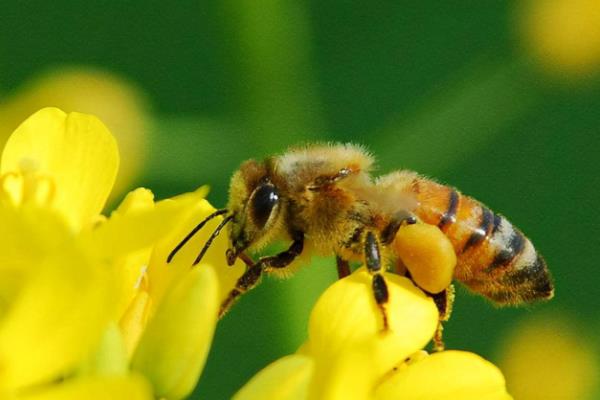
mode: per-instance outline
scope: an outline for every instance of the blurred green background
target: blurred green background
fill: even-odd
[[[573,359],[596,355],[600,272],[595,254],[599,247],[600,154],[600,14],[598,2],[557,0],[531,2],[343,1],[242,0],[161,2],[84,2],[27,0],[4,2],[0,16],[0,122],[3,140],[28,115],[45,105],[98,114],[119,138],[123,161],[120,193],[139,184],[151,188],[160,199],[209,183],[212,189],[209,199],[218,207],[226,202],[229,176],[243,160],[283,151],[291,144],[316,141],[350,141],[366,145],[377,156],[379,172],[408,167],[459,188],[508,217],[530,237],[547,260],[556,280],[556,298],[547,304],[520,309],[496,309],[481,298],[459,290],[454,314],[445,331],[447,347],[474,351],[501,364],[512,337],[520,337],[516,328],[538,315],[560,323],[555,335],[572,330],[576,338]],[[308,315],[319,294],[336,278],[333,258],[316,261],[289,281],[269,280],[246,296],[218,326],[214,344],[194,398],[228,398],[256,372],[276,358],[295,351],[305,338]],[[583,394],[592,398],[592,384],[585,381]],[[540,346],[532,334],[531,347]]]

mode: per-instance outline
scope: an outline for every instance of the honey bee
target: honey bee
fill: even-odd
[[[553,294],[553,284],[545,262],[527,238],[505,218],[453,188],[435,182],[411,171],[401,170],[376,178],[369,174],[374,160],[362,147],[349,144],[299,146],[262,162],[247,160],[232,177],[227,208],[217,211],[199,224],[170,254],[168,260],[209,220],[220,215],[225,216],[203,248],[194,264],[198,263],[216,236],[228,224],[230,246],[226,253],[226,261],[231,266],[238,257],[246,262],[247,268],[220,307],[220,315],[224,314],[238,297],[256,285],[263,273],[280,273],[295,268],[293,261],[302,254],[335,255],[340,279],[350,273],[349,262],[361,261],[371,274],[374,300],[381,310],[383,329],[388,329],[388,318],[385,308],[389,295],[383,271],[389,269],[411,277],[419,287],[419,271],[404,266],[401,248],[394,245],[399,232],[407,226],[418,224],[432,225],[443,233],[442,238],[450,243],[456,265],[452,277],[496,303],[516,305],[551,298]],[[447,285],[432,294],[440,312],[440,320],[448,319],[453,297],[453,287]],[[258,250],[274,240],[287,240],[291,243],[285,251],[253,261],[246,253]],[[436,347],[442,347],[441,324],[436,339]]]

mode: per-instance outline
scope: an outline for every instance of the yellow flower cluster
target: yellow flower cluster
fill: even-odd
[[[108,219],[100,214],[116,177],[119,161],[116,143],[104,125],[93,116],[47,108],[38,112],[22,123],[6,143],[0,166],[0,328],[0,398],[17,399],[121,399],[183,398],[193,390],[202,369],[212,338],[222,285],[231,285],[241,271],[239,265],[218,276],[210,264],[190,271],[191,260],[196,255],[183,252],[170,266],[166,265],[166,254],[194,223],[213,210],[203,199],[205,190],[156,203],[148,190],[140,189],[131,192]],[[206,260],[214,260],[216,252],[224,254],[224,241],[218,241]]]
[[[151,192],[143,188],[132,191],[108,218],[100,214],[117,175],[119,158],[116,143],[104,125],[93,116],[46,108],[29,117],[13,134],[5,146],[0,165],[0,364],[0,399],[182,399],[191,393],[199,378],[211,343],[220,304],[243,271],[244,265],[223,266],[227,238],[218,237],[198,268],[189,268],[211,229],[198,233],[167,266],[167,255],[196,223],[215,210],[204,200],[204,189],[155,203]],[[430,341],[438,321],[438,312],[432,300],[405,278],[388,274],[390,331],[380,332],[379,313],[371,294],[369,274],[363,269],[334,284],[323,294],[311,313],[308,342],[295,354],[283,358],[257,374],[235,397],[241,399],[509,399],[502,374],[496,367],[472,353],[449,351],[429,355],[421,349]],[[217,218],[210,222],[213,227],[220,222]]]
[[[328,288],[318,301],[310,316],[308,341],[295,354],[287,356],[268,366],[251,380],[236,395],[235,400],[266,399],[489,399],[511,399],[505,389],[504,377],[496,367],[474,354],[460,351],[445,351],[429,355],[421,349],[430,341],[436,328],[438,313],[433,301],[406,278],[391,274],[386,275],[390,292],[390,302],[388,306],[390,331],[379,331],[380,317],[370,289],[370,276],[364,268]]]

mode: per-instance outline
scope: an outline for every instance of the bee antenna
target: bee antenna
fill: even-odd
[[[233,219],[233,215],[229,215],[223,219],[213,232],[207,241],[199,254],[192,265],[194,266],[198,264],[202,259],[214,240],[220,233],[223,227],[229,222]]]
[[[229,210],[225,209],[221,209],[216,211],[209,215],[196,226],[193,230],[189,232],[183,240],[171,251],[167,258],[167,263],[171,262],[173,258],[184,245],[201,229],[203,228],[206,223],[217,216],[225,214]]]

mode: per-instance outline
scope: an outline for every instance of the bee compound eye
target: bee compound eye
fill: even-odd
[[[263,228],[268,220],[273,210],[279,199],[279,196],[275,187],[270,184],[265,184],[256,189],[251,201],[251,206],[252,218],[254,222],[259,228]]]

